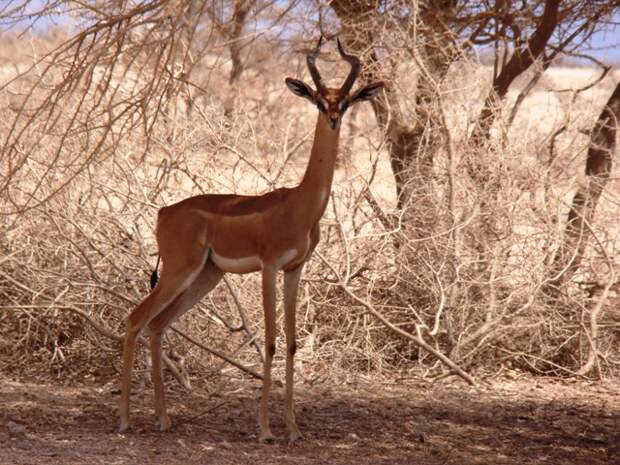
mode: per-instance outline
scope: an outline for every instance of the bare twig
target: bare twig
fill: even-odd
[[[390,322],[368,302],[354,294],[342,280],[336,269],[327,261],[323,255],[317,252],[317,254],[324,264],[326,264],[337,278],[340,286],[348,295],[361,305],[371,314],[375,317],[387,328],[411,341],[419,347],[425,350],[433,355],[469,384],[475,386],[476,384],[473,378],[456,365],[455,363],[443,354],[437,351],[423,340],[395,326]]]

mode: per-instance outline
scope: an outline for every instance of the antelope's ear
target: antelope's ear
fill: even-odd
[[[368,101],[374,98],[384,87],[384,83],[382,80],[377,82],[371,83],[364,86],[357,90],[349,99],[349,104],[352,105],[364,101]]]
[[[285,80],[287,87],[296,95],[300,97],[305,98],[313,102],[315,95],[313,90],[307,84],[300,80],[288,77]]]

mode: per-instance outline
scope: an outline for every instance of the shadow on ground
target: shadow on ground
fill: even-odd
[[[274,445],[257,444],[255,384],[249,381],[227,386],[230,391],[209,397],[177,391],[168,393],[169,409],[174,425],[173,430],[163,433],[157,431],[152,409],[150,390],[137,390],[132,405],[133,430],[126,434],[116,434],[118,396],[113,389],[92,387],[73,388],[10,382],[0,385],[0,464],[186,464],[423,464],[554,464],[605,465],[620,464],[620,389],[600,384],[566,384],[536,380],[512,381],[502,380],[487,386],[472,388],[455,381],[432,385],[421,383],[372,384],[361,382],[345,385],[297,386],[298,423],[306,438],[302,443],[288,447],[282,416],[282,392],[275,391],[272,404],[272,431],[280,438]]]

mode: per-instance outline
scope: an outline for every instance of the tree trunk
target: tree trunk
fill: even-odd
[[[235,0],[233,15],[231,19],[231,28],[229,37],[230,43],[230,51],[232,66],[229,78],[229,84],[232,85],[236,83],[240,77],[243,71],[243,64],[240,57],[242,46],[241,36],[245,25],[246,19],[250,9],[254,5],[254,0]]]
[[[479,279],[484,282],[489,278],[491,258],[488,254],[494,247],[500,237],[507,233],[506,228],[511,226],[501,223],[497,203],[502,184],[501,169],[494,168],[490,160],[494,157],[501,163],[501,154],[494,152],[494,146],[485,147],[485,143],[489,140],[491,127],[499,113],[499,103],[505,98],[514,80],[527,70],[544,51],[550,38],[559,21],[558,11],[560,0],[546,0],[544,10],[536,29],[521,48],[516,49],[498,74],[493,79],[492,87],[487,96],[482,110],[474,127],[468,146],[469,153],[465,165],[468,174],[476,188],[479,211],[479,233],[474,238],[473,246],[479,254]]]
[[[486,99],[482,111],[472,134],[472,139],[476,146],[488,139],[490,130],[496,116],[496,103],[504,98],[514,80],[531,66],[537,58],[544,50],[559,21],[558,11],[561,0],[547,0],[542,17],[536,30],[522,49],[516,50],[498,75],[494,78],[493,87]]]
[[[403,225],[416,237],[428,236],[437,223],[437,215],[433,209],[432,190],[433,155],[440,146],[441,130],[441,121],[437,107],[437,85],[444,77],[455,55],[445,53],[452,49],[451,37],[445,26],[453,16],[456,0],[436,0],[427,4],[419,13],[424,25],[424,63],[429,75],[422,76],[418,79],[415,97],[418,117],[409,125],[400,110],[400,104],[393,82],[387,80],[384,97],[372,100],[372,106],[379,125],[385,131],[389,144],[390,162],[396,185],[397,207],[402,213]],[[373,15],[379,2],[359,0],[333,0],[330,5],[340,19],[346,44],[352,51],[359,53],[365,50],[370,50],[367,61],[369,66],[365,67],[361,77],[364,81],[378,80],[389,73],[380,72],[388,67],[378,59],[373,47],[375,28]]]
[[[591,233],[590,226],[593,222],[596,208],[603,190],[609,179],[613,166],[613,154],[616,147],[616,139],[618,123],[620,116],[620,82],[615,89],[601,113],[592,131],[591,139],[587,155],[585,173],[587,180],[580,186],[575,194],[569,211],[562,244],[556,253],[553,264],[553,278],[549,285],[556,288],[571,279],[579,267]]]
[[[229,84],[228,95],[224,103],[225,115],[231,115],[237,105],[237,99],[238,93],[237,84],[244,69],[243,63],[241,59],[241,52],[243,48],[243,42],[242,35],[245,25],[248,13],[256,0],[235,0],[230,24],[226,29],[226,36],[229,43],[229,48],[232,65],[229,77]]]

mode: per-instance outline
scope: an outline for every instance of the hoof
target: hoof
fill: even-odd
[[[129,431],[130,429],[130,425],[128,421],[126,420],[121,420],[121,422],[118,429],[118,433],[125,433]]]
[[[163,432],[164,431],[168,430],[171,426],[171,422],[170,418],[166,415],[159,418],[159,430]]]
[[[260,434],[259,441],[262,444],[273,444],[275,441],[275,436],[269,431]]]
[[[298,431],[289,434],[289,438],[288,443],[289,445],[293,445],[300,442],[304,439],[302,434]]]

